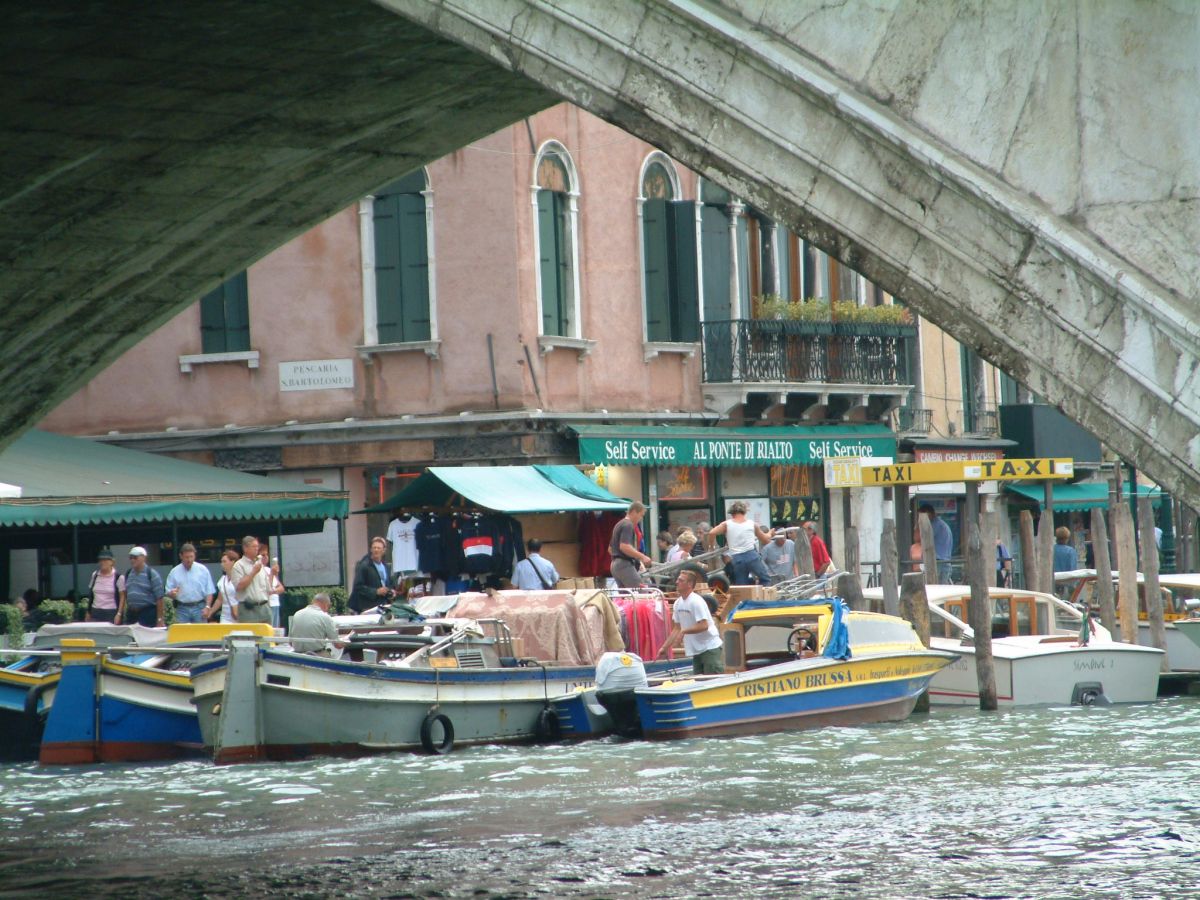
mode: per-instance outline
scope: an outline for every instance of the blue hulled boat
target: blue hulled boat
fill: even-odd
[[[834,725],[853,725],[905,719],[935,673],[958,658],[954,653],[926,649],[908,623],[892,616],[850,611],[838,597],[818,600],[743,601],[730,612],[723,626],[727,674],[689,677],[638,686],[582,691],[556,698],[555,707],[564,726],[564,736],[585,737],[613,731],[656,739],[748,734]]]

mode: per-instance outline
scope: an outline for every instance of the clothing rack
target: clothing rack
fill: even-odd
[[[628,598],[630,602],[629,608],[630,614],[627,618],[626,625],[629,638],[626,645],[635,648],[640,646],[640,634],[637,618],[633,613],[638,601],[648,601],[658,606],[663,615],[666,622],[670,622],[669,606],[663,591],[655,587],[627,588],[610,588],[606,592],[612,601],[618,598]]]

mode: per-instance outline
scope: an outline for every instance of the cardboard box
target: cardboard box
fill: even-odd
[[[552,543],[544,542],[541,551],[541,555],[552,563],[558,572],[561,579],[579,577],[579,561],[580,549],[577,542],[556,542]]]
[[[759,600],[764,599],[764,588],[759,585],[739,585],[730,587],[730,595],[735,603],[747,600]]]
[[[578,518],[576,513],[546,513],[519,515],[514,517],[521,523],[524,538],[527,542],[531,538],[537,538],[544,544],[574,542],[578,542]]]

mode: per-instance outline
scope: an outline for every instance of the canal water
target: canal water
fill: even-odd
[[[295,897],[578,897],[1115,898],[1200,896],[1200,698],[1171,698],[1146,706],[1041,709],[985,714],[972,710],[937,711],[897,724],[733,739],[474,748],[438,758],[410,755],[217,768],[206,762],[65,769],[13,764],[0,769],[0,896],[174,897],[288,895]]]

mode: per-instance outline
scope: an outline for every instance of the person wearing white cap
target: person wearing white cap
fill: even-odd
[[[126,585],[120,608],[115,619],[115,624],[140,624],[147,627],[165,626],[163,599],[165,591],[162,577],[146,564],[147,551],[142,546],[135,546],[128,552],[131,565],[125,576]]]

